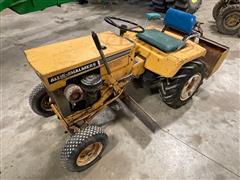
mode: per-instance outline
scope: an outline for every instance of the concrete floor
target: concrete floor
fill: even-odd
[[[128,111],[115,114],[107,108],[97,119],[111,121],[103,126],[110,138],[109,144],[101,160],[91,168],[81,173],[71,173],[61,167],[59,156],[61,148],[68,137],[55,117],[45,119],[33,114],[28,105],[28,97],[33,87],[40,82],[27,63],[23,51],[25,49],[81,36],[87,35],[93,30],[100,32],[107,30],[117,31],[103,21],[103,17],[107,15],[117,16],[135,21],[144,24],[143,14],[149,10],[142,4],[131,6],[125,3],[117,6],[103,8],[95,5],[80,6],[75,4],[65,4],[62,8],[54,7],[44,11],[21,16],[8,11],[1,12],[1,71],[0,106],[1,122],[1,167],[0,179],[107,179],[207,179],[224,180],[240,179],[240,149],[239,142],[240,136],[239,132],[240,110],[240,76],[239,72],[240,66],[240,48],[239,38],[218,34],[210,13],[215,1],[209,0],[204,2],[197,14],[199,21],[204,22],[203,28],[206,36],[214,40],[227,45],[231,48],[229,56],[220,70],[203,85],[190,103],[178,110],[174,110],[165,105],[160,99],[158,95],[151,95],[147,90],[135,89],[130,85],[128,91],[134,95],[136,99],[156,120],[162,129],[153,134],[136,118]]]

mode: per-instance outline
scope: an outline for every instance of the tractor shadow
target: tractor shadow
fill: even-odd
[[[166,129],[173,123],[177,121],[191,108],[192,104],[191,100],[184,106],[176,110],[169,107],[163,102],[158,94],[152,94],[148,89],[139,88],[134,82],[127,85],[126,91],[146,112],[154,118],[156,122],[159,126],[159,129]],[[120,123],[121,125],[138,145],[143,149],[147,147],[152,140],[153,132],[149,129],[141,122],[139,120],[127,107],[127,106],[120,101],[120,105],[121,109],[117,111],[110,108],[105,108],[95,119],[94,117],[93,123],[104,128],[108,126],[114,125],[116,123]],[[111,136],[110,139],[110,146],[106,150],[106,154],[110,152],[117,145],[119,137]]]
[[[156,122],[160,127],[162,129],[166,128],[177,121],[179,119],[191,108],[192,104],[192,100],[191,100],[184,106],[178,109],[175,109],[171,108],[164,103],[161,99],[158,93],[151,93],[149,89],[140,88],[134,83],[130,83],[127,88],[127,92],[136,102],[142,106],[142,108],[154,118]]]
[[[120,111],[116,112],[117,117],[120,121],[120,123],[122,126],[136,143],[143,149],[144,149],[149,145],[152,140],[151,134],[153,133],[144,125],[144,124],[140,122],[136,116],[123,104],[122,103],[122,108]]]
[[[145,149],[151,141],[151,131],[146,128],[145,127],[145,126],[138,122],[137,119],[134,115],[124,104],[119,101],[120,108],[119,110],[115,110],[111,108],[107,107],[101,112],[93,119],[92,123],[98,126],[100,126],[107,131],[108,127],[115,129],[115,125],[120,124],[134,140],[142,149]],[[103,155],[103,156],[113,150],[114,148],[118,143],[119,135],[118,137],[116,136],[112,133],[109,137],[109,144],[106,149]]]

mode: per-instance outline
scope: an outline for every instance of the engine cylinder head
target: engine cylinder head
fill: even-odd
[[[89,74],[91,75],[87,75],[81,79],[81,85],[82,83],[81,87],[87,92],[93,93],[99,90],[100,90],[102,83],[102,79],[100,75],[98,74]]]

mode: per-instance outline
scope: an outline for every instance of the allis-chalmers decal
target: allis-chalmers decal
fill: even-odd
[[[100,65],[100,61],[96,61],[91,63],[90,63],[86,65],[79,67],[76,68],[63,73],[58,74],[49,78],[48,79],[49,84],[52,84],[56,82],[67,78],[75,75],[86,71],[92,68],[94,68]]]

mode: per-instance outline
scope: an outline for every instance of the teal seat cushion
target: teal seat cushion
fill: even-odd
[[[168,35],[162,32],[155,29],[147,29],[142,33],[138,33],[137,36],[140,39],[152,45],[165,52],[172,52],[183,47],[185,44],[184,42]]]

